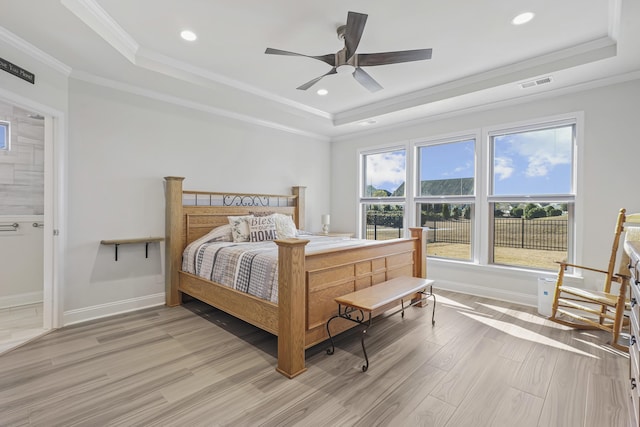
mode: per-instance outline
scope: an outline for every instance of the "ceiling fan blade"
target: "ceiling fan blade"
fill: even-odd
[[[295,89],[302,90],[306,90],[311,87],[318,82],[324,77],[331,74],[336,74],[337,72],[335,67],[325,74],[318,77],[298,87]]]
[[[378,83],[367,73],[359,67],[353,72],[353,76],[355,79],[357,81],[368,90],[371,92],[376,92],[384,88]]]
[[[363,33],[368,15],[349,11],[348,14],[344,38],[347,51],[347,59],[351,58],[355,53]]]
[[[329,54],[318,56],[307,55],[298,53],[281,50],[279,49],[268,48],[265,50],[265,54],[270,54],[290,56],[300,56],[319,60],[328,64],[335,67],[335,54]]]
[[[432,59],[432,48],[427,49],[422,49],[401,51],[365,54],[357,54],[357,62],[358,66],[370,66],[383,65]]]

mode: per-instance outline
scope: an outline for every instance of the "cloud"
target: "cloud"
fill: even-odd
[[[388,182],[399,185],[405,182],[406,176],[406,159],[404,151],[396,151],[398,152],[384,153],[365,156],[367,161],[366,168],[367,184],[375,186]]]
[[[508,178],[514,173],[513,161],[511,158],[505,157],[496,157],[494,163],[494,173],[496,177],[497,175],[498,180],[503,180]]]
[[[507,146],[503,154],[507,153],[511,155],[515,158],[519,158],[526,163],[526,167],[522,166],[523,172],[526,177],[543,177],[548,175],[556,166],[563,165],[570,165],[572,152],[572,138],[573,134],[571,126],[560,128],[526,132],[518,134],[513,134],[506,137]],[[498,159],[496,157],[496,168],[497,166]],[[509,166],[514,166],[512,162]]]

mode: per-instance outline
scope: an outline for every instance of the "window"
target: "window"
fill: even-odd
[[[405,146],[388,147],[360,152],[360,235],[368,239],[386,239],[406,236],[406,229],[411,226],[427,227],[427,256],[433,258],[528,269],[557,271],[556,261],[565,259],[574,263],[574,233],[577,144],[578,116],[574,114],[520,124],[469,131],[436,139],[415,141]]]
[[[556,269],[555,261],[570,257],[570,232],[573,228],[573,209],[575,197],[573,177],[574,170],[575,121],[489,133],[489,142],[491,169],[488,199],[490,225],[490,263],[544,269]]]
[[[473,259],[472,247],[475,198],[475,138],[463,138],[450,141],[433,143],[417,147],[417,164],[418,176],[416,202],[418,225],[429,228],[427,235],[427,255],[447,258],[467,260]]]
[[[9,122],[1,121],[0,122],[0,150],[9,150],[10,132]]]
[[[384,151],[361,153],[361,177],[362,177],[360,202],[361,210],[361,222],[362,234],[366,239],[385,240],[404,236],[404,226],[406,195],[406,148],[397,148]]]

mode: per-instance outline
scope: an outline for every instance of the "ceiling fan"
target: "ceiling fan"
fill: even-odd
[[[326,76],[338,73],[351,72],[355,80],[371,92],[375,92],[384,88],[360,67],[383,65],[431,59],[432,49],[422,49],[364,54],[357,54],[356,51],[363,33],[368,15],[349,11],[346,24],[337,28],[338,37],[344,40],[345,47],[335,53],[318,56],[307,55],[271,48],[266,49],[265,54],[269,54],[307,57],[323,61],[332,67],[330,71],[325,74],[313,79],[297,88],[299,90],[307,90]]]

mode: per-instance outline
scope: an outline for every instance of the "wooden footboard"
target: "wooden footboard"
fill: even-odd
[[[337,312],[334,298],[399,276],[426,277],[425,234],[421,228],[411,229],[412,238],[369,242],[365,245],[305,254],[305,247],[308,241],[303,239],[284,239],[276,241],[278,248],[278,305],[181,271],[182,253],[187,244],[216,226],[227,223],[226,216],[246,214],[260,209],[292,214],[299,229],[304,213],[304,187],[293,187],[293,196],[275,196],[296,200],[291,206],[279,207],[233,206],[229,207],[183,206],[182,177],[166,177],[166,304],[172,306],[181,304],[181,293],[185,293],[278,336],[278,360],[277,371],[291,379],[305,371],[305,349],[328,339],[324,326],[327,320]],[[336,321],[331,329],[338,332],[354,327],[353,323]],[[198,192],[198,194],[220,194]]]

